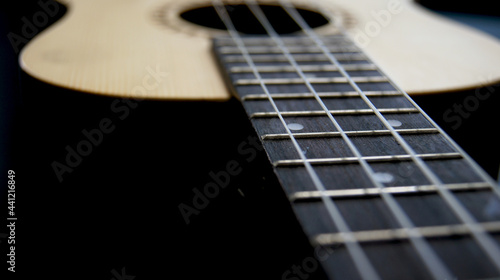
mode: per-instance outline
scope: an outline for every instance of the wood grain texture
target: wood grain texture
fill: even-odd
[[[210,37],[221,32],[198,27],[179,18],[177,14],[191,7],[210,4],[207,0],[177,1],[173,0],[126,1],[114,0],[63,1],[68,7],[68,13],[56,24],[46,30],[30,42],[23,51],[20,59],[23,70],[42,81],[66,88],[87,92],[115,96],[186,100],[227,100],[230,95],[215,65],[211,49]],[[483,86],[500,80],[500,43],[487,35],[446,20],[416,6],[412,1],[404,0],[334,0],[320,2],[327,11],[335,11],[345,25],[349,33],[360,42],[366,52],[408,93],[425,93],[447,91]],[[151,78],[150,68],[169,74],[145,90],[145,81]],[[336,30],[332,24],[318,29],[318,33],[329,34]],[[298,1],[302,7],[312,6],[311,1]],[[390,13],[390,19],[380,20],[384,13]],[[395,6],[402,11],[391,13]],[[243,1],[231,1],[236,4]]]

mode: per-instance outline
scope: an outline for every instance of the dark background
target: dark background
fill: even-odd
[[[113,117],[109,106],[115,99],[70,92],[45,85],[23,74],[17,63],[18,55],[6,36],[11,32],[21,35],[22,17],[29,18],[40,9],[36,1],[3,1],[0,13],[0,155],[0,172],[5,175],[8,169],[16,170],[18,191],[17,212],[19,219],[16,235],[18,243],[18,271],[52,279],[74,278],[107,279],[116,278],[112,272],[126,268],[127,275],[137,275],[137,279],[155,278],[160,274],[163,278],[180,273],[187,279],[208,275],[223,278],[265,278],[262,273],[267,272],[275,280],[292,265],[311,253],[307,248],[292,250],[290,241],[302,238],[283,195],[270,187],[274,180],[262,154],[255,160],[242,166],[243,173],[233,179],[230,187],[213,200],[208,208],[186,226],[177,209],[178,203],[189,203],[193,195],[191,186],[202,186],[211,180],[208,176],[194,176],[224,169],[228,160],[245,161],[237,152],[237,146],[254,133],[237,103],[171,102],[142,102],[124,122],[115,119],[116,131],[60,184],[49,165],[55,160],[64,161],[64,146],[75,145],[81,138],[81,129],[94,129],[103,117]],[[500,100],[496,91],[455,131],[443,119],[443,113],[455,104],[462,104],[466,97],[475,94],[473,90],[414,98],[492,177],[497,177],[500,154],[497,132]],[[421,4],[500,38],[500,13],[495,2],[485,0],[470,2],[423,0]],[[6,269],[4,258],[5,239],[0,238],[2,270]],[[189,151],[181,149],[187,145],[192,147]],[[2,209],[6,209],[5,201],[1,201]],[[3,193],[7,184],[1,183]]]

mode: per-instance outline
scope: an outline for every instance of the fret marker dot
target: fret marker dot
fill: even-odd
[[[304,129],[304,126],[300,124],[296,123],[292,123],[287,125],[290,130],[295,130],[295,131]]]
[[[393,127],[398,127],[402,126],[402,122],[397,120],[391,120],[393,119],[389,120],[388,119],[388,123]]]
[[[377,182],[382,183],[390,183],[394,181],[394,177],[392,174],[388,173],[379,172],[374,174],[374,178]]]

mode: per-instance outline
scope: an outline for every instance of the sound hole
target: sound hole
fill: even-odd
[[[230,16],[237,30],[243,33],[250,34],[266,34],[265,30],[251,11],[246,5],[225,5]],[[296,32],[302,30],[283,8],[279,6],[269,5],[259,5],[263,11],[275,30],[280,34],[287,34]],[[198,25],[215,29],[226,30],[225,25],[219,17],[216,11],[211,5],[207,7],[201,7],[182,12],[181,17],[185,20]],[[313,28],[319,27],[328,24],[328,20],[318,12],[297,8],[298,11],[305,21]]]

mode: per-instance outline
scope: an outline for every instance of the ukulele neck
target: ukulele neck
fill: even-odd
[[[323,269],[333,278],[401,279],[413,274],[417,280],[453,275],[468,275],[479,268],[486,275],[494,275],[500,266],[499,261],[494,259],[498,249],[490,234],[500,231],[500,223],[486,211],[479,210],[486,204],[499,205],[498,191],[493,182],[438,126],[359,49],[343,34],[316,39],[303,36],[289,36],[276,38],[261,36],[220,37],[214,40],[215,53],[233,92],[241,101],[263,144],[264,148],[306,234],[313,245],[327,251],[336,250],[336,257],[323,261]],[[448,242],[453,238],[457,249],[467,253],[458,256],[468,264],[457,268],[451,259],[440,260],[438,256],[445,256]],[[376,255],[383,254],[391,261],[391,270]],[[474,258],[474,254],[482,254],[480,259]]]

